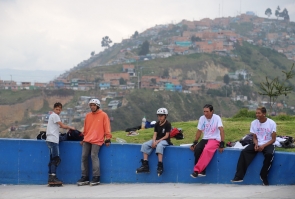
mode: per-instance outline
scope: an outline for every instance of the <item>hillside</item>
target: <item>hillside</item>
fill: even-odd
[[[282,77],[282,70],[289,70],[295,59],[295,26],[293,22],[263,18],[243,14],[236,17],[209,19],[203,19],[199,21],[190,21],[184,20],[177,24],[158,25],[113,45],[101,52],[90,57],[49,83],[42,83],[38,85],[18,85],[14,82],[0,80],[0,107],[1,113],[0,136],[9,137],[33,137],[38,131],[37,127],[30,127],[24,134],[18,133],[12,134],[7,131],[13,125],[30,125],[34,123],[44,123],[44,117],[51,109],[52,104],[57,101],[64,103],[64,121],[69,122],[75,121],[78,129],[83,127],[83,117],[89,111],[86,100],[90,97],[98,97],[102,103],[102,109],[107,112],[112,119],[112,130],[116,131],[139,125],[144,115],[150,121],[155,120],[155,111],[160,107],[166,107],[169,111],[169,117],[172,122],[191,121],[196,120],[202,113],[202,106],[208,102],[214,105],[216,113],[226,117],[232,117],[240,108],[245,107],[253,110],[260,105],[265,105],[269,109],[268,98],[259,94],[259,85],[266,77],[273,78],[277,76]],[[286,96],[279,97],[274,108],[274,114],[295,114],[295,96],[293,92]],[[116,107],[108,107],[110,100],[119,100],[122,106]],[[139,56],[145,42],[149,42],[149,50]],[[285,83],[294,87],[295,83],[294,78]],[[224,80],[228,76],[228,83]],[[81,96],[86,97],[82,101]]]

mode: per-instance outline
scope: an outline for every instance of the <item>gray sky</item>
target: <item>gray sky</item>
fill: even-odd
[[[157,24],[178,23],[183,19],[192,20],[199,20],[206,17],[213,18],[220,16],[236,16],[240,11],[240,6],[242,14],[248,11],[253,11],[259,16],[266,17],[264,14],[266,8],[270,7],[273,13],[272,17],[273,19],[275,10],[278,5],[283,9],[287,7],[291,21],[295,21],[295,0],[179,0],[45,0],[0,0],[0,69],[7,68],[14,69],[37,70],[50,70],[61,71],[68,70],[82,61],[90,57],[91,50],[97,53],[103,49],[100,46],[102,37],[108,35],[115,42],[121,42],[122,38],[127,38],[137,30],[141,32],[148,28]]]

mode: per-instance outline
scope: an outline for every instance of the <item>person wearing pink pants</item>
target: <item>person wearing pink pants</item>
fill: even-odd
[[[200,117],[198,124],[195,140],[190,148],[194,152],[195,160],[195,165],[191,177],[195,178],[199,176],[206,176],[206,168],[213,156],[216,150],[219,148],[219,152],[222,153],[224,148],[224,140],[225,136],[223,128],[222,120],[218,115],[214,114],[213,106],[207,103],[203,108],[204,115]],[[202,140],[199,143],[198,141],[201,136],[202,132],[204,133]]]

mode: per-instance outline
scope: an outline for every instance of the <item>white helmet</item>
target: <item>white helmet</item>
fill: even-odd
[[[100,106],[100,101],[97,99],[91,99],[88,104],[90,105],[91,103],[96,104],[99,108]]]
[[[165,108],[159,108],[157,111],[157,115],[160,114],[168,115],[168,110]]]

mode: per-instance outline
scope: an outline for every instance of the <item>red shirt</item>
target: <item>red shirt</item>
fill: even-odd
[[[111,139],[112,137],[111,132],[110,121],[107,114],[101,110],[96,111],[98,112],[91,112],[86,115],[84,123],[84,139],[83,141],[98,145],[100,146],[103,145],[105,139]]]

